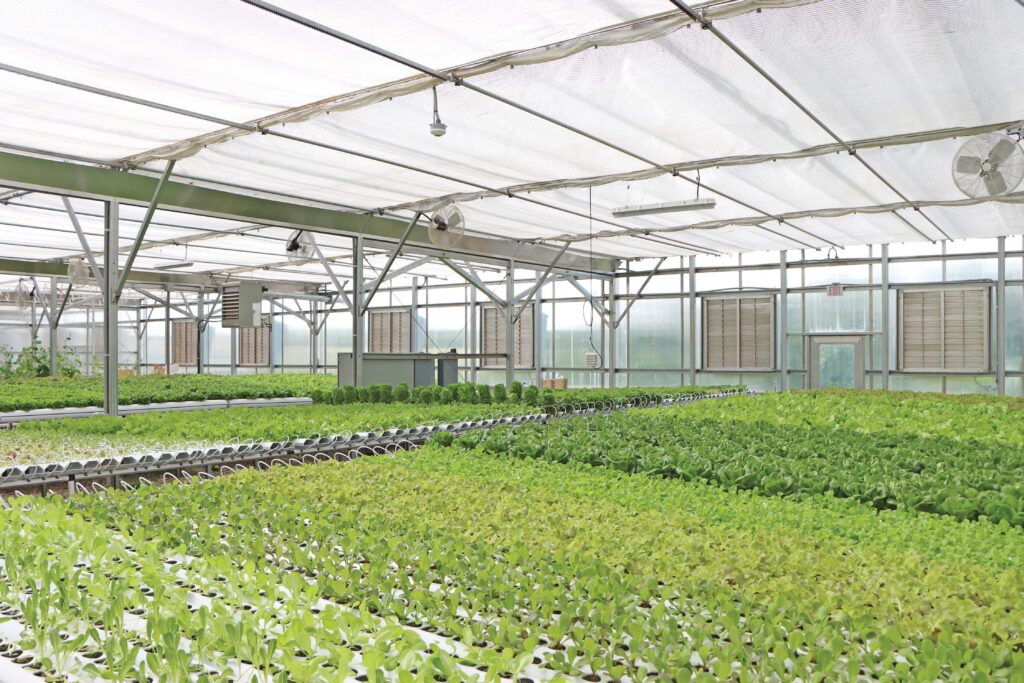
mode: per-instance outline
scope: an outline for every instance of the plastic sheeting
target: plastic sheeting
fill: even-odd
[[[486,236],[543,241],[575,240],[577,249],[628,257],[845,245],[1015,234],[1024,231],[1024,204],[1014,195],[989,203],[965,202],[949,177],[953,155],[963,141],[947,129],[1001,125],[1020,119],[1024,110],[1024,7],[1006,0],[738,0],[707,3],[707,18],[845,141],[902,136],[894,145],[866,141],[857,153],[877,174],[842,149],[834,139],[721,41],[660,0],[625,3],[601,0],[565,5],[533,0],[491,4],[446,0],[426,4],[397,0],[368,3],[279,0],[284,8],[487,89],[559,122],[562,126],[448,82],[437,86],[441,119],[450,127],[442,139],[429,136],[434,78],[238,1],[185,2],[167,6],[112,0],[61,0],[54,5],[6,2],[0,38],[8,64],[233,121],[256,121],[308,142],[255,134],[0,71],[0,143],[104,159],[135,159],[158,171],[164,158],[179,158],[176,173],[367,210],[434,206],[457,197],[472,232]],[[714,210],[620,219],[610,216],[616,206],[690,199],[696,185],[668,172],[676,166],[692,182],[700,169],[701,193],[719,198]],[[255,265],[257,254],[215,255],[217,239],[188,248],[211,269]],[[144,258],[177,257],[183,248],[167,244]],[[171,239],[173,228],[153,226],[149,239]],[[566,127],[606,140],[608,146]]]

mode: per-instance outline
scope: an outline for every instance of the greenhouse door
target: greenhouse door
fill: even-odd
[[[838,387],[847,388],[864,388],[864,336],[827,336],[823,335],[810,337],[810,388]]]

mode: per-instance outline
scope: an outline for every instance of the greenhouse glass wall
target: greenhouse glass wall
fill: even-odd
[[[529,384],[562,377],[575,387],[709,385],[740,383],[763,390],[839,386],[961,393],[1023,395],[1024,381],[1024,241],[1013,237],[823,250],[802,250],[630,261],[613,279],[552,278],[532,298],[537,322],[527,343],[533,362],[517,362],[514,377]],[[286,295],[262,303],[271,343],[266,363],[252,364],[239,357],[239,330],[223,327],[216,311],[201,334],[201,352],[195,363],[175,362],[167,333],[186,319],[180,305],[198,306],[198,293],[182,293],[175,309],[143,296],[120,304],[119,364],[124,370],[145,374],[161,372],[231,374],[290,372],[336,372],[338,354],[352,352],[352,313],[333,309],[313,297],[289,299]],[[437,276],[399,277],[378,292],[367,312],[410,311],[412,326],[407,352],[477,354],[483,347],[485,310],[491,302],[462,280]],[[710,324],[723,319],[714,312],[756,300],[764,303],[771,340],[759,340],[771,358],[727,368],[706,349]],[[57,343],[76,356],[86,375],[98,371],[102,360],[102,307],[86,299],[67,312],[60,324]],[[43,345],[49,344],[49,328],[39,307],[0,306],[0,344],[14,352],[32,342],[34,326]],[[912,304],[919,301],[943,301],[941,329],[925,329],[925,345],[938,346],[938,356],[922,363],[911,357],[914,331]],[[504,362],[461,360],[461,379],[494,384],[505,380]],[[974,355],[954,348],[965,339],[963,311],[974,311]],[[516,269],[515,292],[525,294],[536,284],[539,271]],[[504,287],[506,273],[496,267],[478,274],[494,291]],[[973,305],[952,311],[950,301],[966,292],[975,297]],[[619,319],[613,343],[607,311]],[[215,306],[216,295],[206,294],[205,306]]]

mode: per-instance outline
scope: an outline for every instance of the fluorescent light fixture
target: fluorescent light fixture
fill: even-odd
[[[174,262],[160,265],[154,267],[155,270],[170,270],[182,268],[187,268],[196,265],[192,262]]]
[[[714,196],[690,200],[659,203],[652,204],[623,206],[612,210],[612,216],[617,217],[626,217],[707,209],[714,209],[716,202]]]

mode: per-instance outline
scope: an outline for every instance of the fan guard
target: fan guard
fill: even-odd
[[[435,212],[431,217],[431,222],[428,228],[428,234],[430,242],[439,247],[452,247],[460,241],[465,231],[465,217],[455,204],[446,204]]]
[[[989,133],[975,136],[969,139],[960,147],[953,161],[952,173],[955,184],[966,195],[973,198],[984,198],[998,196],[1014,190],[1024,178],[1024,153],[1016,138],[1004,134]]]
[[[288,237],[285,251],[290,262],[297,263],[307,261],[317,258],[315,240],[314,236],[309,232],[301,230],[296,230]]]

